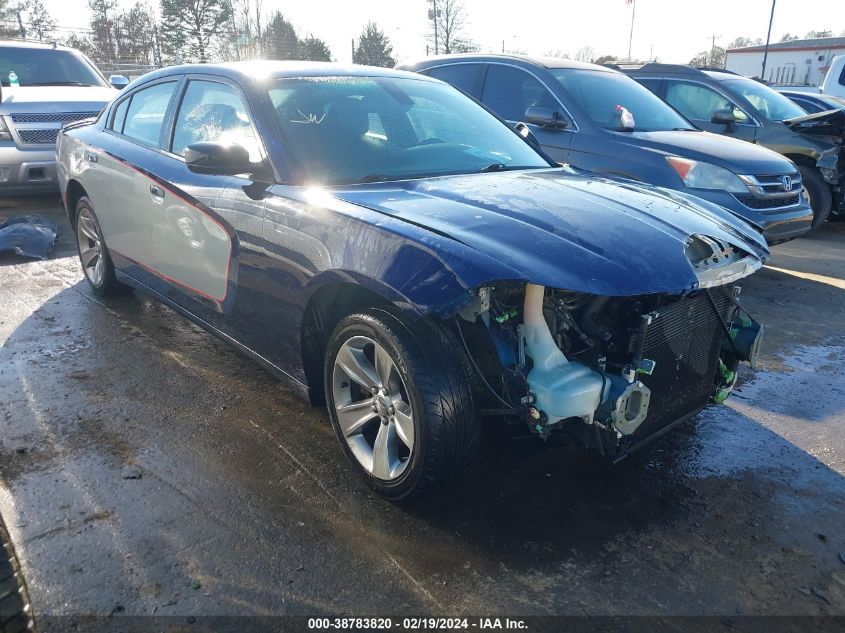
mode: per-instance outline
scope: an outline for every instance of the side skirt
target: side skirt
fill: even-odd
[[[256,352],[240,343],[238,341],[146,285],[134,278],[115,268],[116,279],[121,282],[132,287],[169,307],[184,317],[236,349],[238,352],[256,362],[278,379],[294,390],[298,396],[312,403],[309,387],[292,376],[279,367]]]

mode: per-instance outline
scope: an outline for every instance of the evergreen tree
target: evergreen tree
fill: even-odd
[[[323,41],[310,35],[299,42],[297,59],[313,61],[332,61],[331,52],[328,45]]]
[[[169,61],[174,63],[193,62],[208,62],[224,33],[223,25],[230,19],[231,4],[222,0],[160,0],[160,10],[162,22],[161,30],[162,50]]]
[[[299,41],[295,30],[292,24],[284,18],[280,12],[276,11],[270,16],[263,34],[263,48],[265,58],[278,60],[297,59],[299,52]]]
[[[358,40],[358,44],[353,53],[352,63],[391,68],[395,66],[396,62],[392,55],[392,46],[388,38],[384,32],[380,30],[374,22],[369,22],[364,28]]]

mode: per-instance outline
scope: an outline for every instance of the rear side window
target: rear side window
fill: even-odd
[[[639,83],[647,88],[652,92],[657,95],[659,95],[659,91],[660,79],[656,78],[635,78]]]
[[[454,64],[435,68],[428,72],[429,76],[448,83],[469,95],[478,98],[479,94],[479,80],[481,68],[481,64],[467,64]]]
[[[124,99],[115,108],[110,128],[118,133],[122,133],[128,107],[131,99]]]
[[[524,119],[527,108],[533,106],[545,107],[557,111],[559,107],[554,97],[536,77],[520,69],[501,65],[490,65],[486,77],[481,101],[504,119],[512,121],[520,121]]]
[[[158,145],[161,131],[168,105],[176,85],[176,81],[172,82],[162,83],[138,91],[133,94],[126,112],[122,133],[126,136],[150,145]]]

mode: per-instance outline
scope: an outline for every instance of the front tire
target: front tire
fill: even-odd
[[[113,264],[104,240],[101,229],[91,202],[87,196],[83,196],[78,201],[75,210],[75,228],[77,239],[78,252],[84,275],[95,293],[105,296],[118,294],[126,290],[126,286],[117,281]]]
[[[373,309],[344,318],[331,335],[326,355],[324,385],[331,423],[343,451],[353,468],[366,483],[384,497],[397,500],[421,494],[436,484],[452,479],[467,466],[478,444],[480,425],[464,363],[458,355],[464,352],[456,346],[450,334],[439,324],[427,319],[410,320],[388,309]]]
[[[833,196],[829,185],[825,181],[818,170],[812,167],[806,166],[799,166],[798,168],[802,178],[805,195],[808,199],[814,215],[811,230],[817,229],[827,220],[832,208],[833,200]]]

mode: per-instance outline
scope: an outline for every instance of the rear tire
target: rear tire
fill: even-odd
[[[422,494],[435,485],[453,478],[467,467],[477,447],[480,433],[480,419],[476,411],[469,378],[459,355],[464,353],[440,324],[428,319],[411,320],[390,309],[373,309],[344,318],[338,325],[330,338],[326,355],[324,384],[331,423],[343,451],[353,468],[368,485],[385,498],[398,500]],[[384,451],[389,440],[393,442],[392,450]]]
[[[833,200],[832,192],[829,185],[826,183],[818,170],[812,167],[804,166],[799,166],[798,168],[801,175],[806,196],[808,197],[814,215],[811,230],[818,229],[827,220],[832,208]]]
[[[125,293],[128,287],[117,281],[113,264],[104,240],[101,228],[91,202],[87,196],[83,196],[78,200],[74,215],[74,229],[76,233],[79,258],[85,277],[95,293],[105,297]]]

